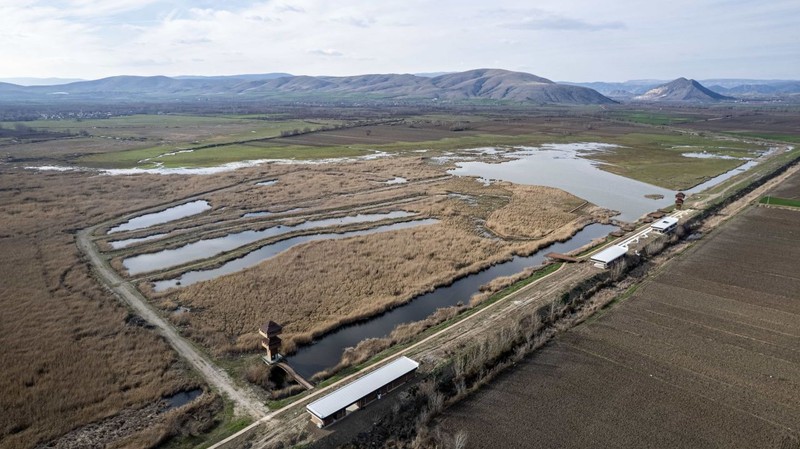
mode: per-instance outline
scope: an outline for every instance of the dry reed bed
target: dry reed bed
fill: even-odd
[[[207,259],[193,260],[180,265],[162,270],[156,270],[139,274],[132,278],[132,282],[138,282],[145,281],[140,290],[146,294],[151,295],[152,291],[148,283],[153,281],[173,278],[189,271],[201,269],[206,270],[219,267],[230,261],[244,256],[260,248],[288,239],[296,237],[324,233],[342,233],[368,230],[380,226],[413,221],[427,218],[423,216],[408,217],[393,219],[387,219],[376,222],[353,223],[344,225],[291,232],[247,244]],[[123,264],[122,258],[114,258],[111,262],[112,267],[122,274],[127,274],[127,270]]]
[[[365,193],[385,187],[389,191],[404,187],[404,184],[388,185],[381,183],[397,176],[406,178],[410,181],[426,179],[443,175],[441,168],[429,165],[421,158],[392,158],[336,164],[314,164],[291,166],[293,170],[277,177],[278,183],[269,187],[244,184],[236,188],[210,196],[209,200],[226,206],[234,210],[261,210],[278,205],[292,207],[331,196],[347,198],[344,195]]]
[[[180,317],[186,334],[218,354],[258,350],[257,328],[265,321],[274,320],[284,325],[285,350],[289,350],[339,326],[381,313],[387,309],[405,303],[417,295],[510,258],[515,254],[528,254],[553,241],[566,239],[594,219],[581,210],[570,213],[582,201],[568,194],[549,188],[522,190],[527,199],[535,200],[537,195],[566,199],[559,215],[550,211],[557,210],[556,199],[552,201],[540,225],[536,209],[526,209],[531,225],[541,229],[549,226],[546,239],[517,242],[483,238],[474,233],[474,218],[484,219],[498,207],[508,208],[526,201],[510,199],[518,193],[497,185],[485,187],[471,179],[455,179],[428,188],[433,196],[414,203],[405,209],[440,218],[442,222],[436,225],[347,239],[315,242],[297,247],[248,270],[189,286],[159,298],[166,310],[181,304],[193,311]],[[473,194],[481,200],[474,206],[439,194],[457,189]],[[519,220],[525,214],[510,212],[494,219],[497,224],[506,216]],[[558,224],[553,216],[562,218]]]
[[[334,218],[341,218],[358,214],[368,214],[385,213],[406,209],[410,201],[414,201],[416,197],[404,197],[394,202],[382,202],[371,205],[367,204],[354,209],[339,209],[323,211],[310,211],[303,214],[292,214],[288,216],[251,218],[214,223],[210,226],[198,226],[188,229],[173,231],[166,229],[160,233],[170,234],[169,236],[140,244],[116,250],[107,251],[112,258],[116,268],[122,267],[121,259],[140,254],[158,252],[162,250],[178,248],[197,241],[222,237],[231,234],[247,231],[261,231],[278,226],[296,226],[307,221]],[[272,240],[280,240],[301,234],[315,233],[317,229],[327,229],[331,226],[323,228],[316,228],[285,233],[270,239],[262,240],[259,244]],[[337,229],[345,229],[372,224],[374,227],[376,222],[367,222],[363,223],[354,223],[333,227]],[[110,249],[110,245],[104,242],[103,247]],[[152,231],[147,234],[157,233]]]
[[[100,237],[98,243],[103,251],[112,251],[106,241],[127,238],[143,237],[157,233],[174,233],[170,238],[181,244],[201,237],[200,233],[212,230],[260,229],[266,227],[266,223],[275,222],[278,217],[242,218],[241,215],[249,211],[269,210],[274,211],[288,210],[297,207],[305,208],[290,216],[338,212],[344,214],[349,210],[382,203],[401,202],[423,194],[429,185],[428,181],[444,174],[437,168],[431,168],[420,159],[401,158],[397,159],[350,163],[300,166],[269,164],[258,173],[258,179],[271,178],[279,179],[278,183],[269,187],[255,185],[255,182],[244,182],[234,188],[204,196],[215,208],[201,215],[140,230]],[[120,250],[119,254],[126,254],[149,247],[166,248],[161,240]],[[382,181],[393,178],[393,173],[410,180],[408,184],[383,185]],[[421,185],[414,181],[424,181]]]
[[[487,228],[497,234],[506,238],[529,239],[541,239],[564,223],[574,219],[575,215],[571,211],[585,203],[582,199],[561,190],[539,186],[526,186],[509,184],[504,187],[514,193],[509,204],[492,212],[486,223]],[[537,217],[533,223],[530,217]]]
[[[184,179],[182,183],[168,177],[144,176],[120,178],[73,173],[39,173],[31,171],[7,170],[2,173],[3,187],[0,191],[0,220],[3,224],[0,247],[5,256],[0,260],[0,276],[3,280],[0,302],[3,312],[0,316],[0,366],[4,367],[0,381],[0,407],[7,412],[0,414],[0,448],[26,448],[55,439],[73,429],[153,403],[165,395],[197,385],[164,341],[129,318],[126,310],[94,280],[86,263],[82,261],[71,231],[111,217],[121,212],[151,205],[163,198],[187,196],[219,184],[219,179]]]

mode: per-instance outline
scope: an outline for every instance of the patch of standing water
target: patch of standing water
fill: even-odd
[[[746,158],[740,158],[728,155],[711,153],[701,152],[690,152],[686,153],[682,153],[682,157],[705,159],[713,159],[736,160],[749,160]]]
[[[134,244],[143,242],[147,241],[156,240],[164,237],[169,234],[163,233],[155,234],[143,237],[111,241],[108,242],[112,249],[119,249],[127,247]]]
[[[215,238],[204,239],[173,249],[168,249],[153,253],[141,254],[124,259],[123,264],[131,275],[177,266],[196,260],[206,259],[257,241],[293,232],[349,224],[374,222],[387,219],[406,218],[416,214],[404,211],[395,211],[387,213],[365,214],[318,220],[311,220],[292,226],[286,226],[280,225],[257,231],[251,230],[238,232]]]
[[[621,212],[620,219],[633,222],[643,215],[654,210],[671,204],[674,192],[669,190],[601,170],[597,162],[580,157],[581,153],[601,151],[614,146],[600,143],[546,144],[539,148],[526,148],[525,150],[509,154],[514,160],[499,163],[473,162],[458,162],[456,168],[448,172],[460,176],[475,176],[485,179],[508,181],[520,184],[549,186],[561,189],[597,205]],[[665,200],[655,200],[644,198],[648,194],[664,194]]]
[[[759,162],[755,160],[751,160],[729,171],[708,180],[692,188],[685,191],[686,193],[691,194],[698,193],[715,186],[720,183],[757,165]]]
[[[325,233],[294,237],[261,247],[240,258],[232,260],[217,268],[187,272],[176,278],[172,279],[154,282],[154,291],[159,292],[173,287],[190,285],[194,283],[212,279],[227,274],[233,273],[256,265],[283,252],[303,243],[321,240],[341,239],[356,236],[360,236],[409,228],[439,223],[437,219],[423,219],[413,221],[403,222],[380,226],[364,230],[339,233]]]
[[[198,200],[168,208],[162,211],[143,215],[134,218],[109,230],[108,234],[125,231],[144,229],[159,224],[165,223],[201,213],[211,208],[210,204],[205,200]]]
[[[168,405],[166,410],[169,410],[180,407],[187,404],[191,402],[202,394],[202,389],[193,389],[195,390],[183,391],[179,392],[171,396],[164,398]]]
[[[388,185],[396,184],[400,184],[407,183],[408,179],[401,177],[396,177],[390,180],[384,181],[384,184],[390,184]]]
[[[517,274],[529,267],[541,265],[547,253],[552,252],[564,253],[580,248],[593,240],[607,235],[617,228],[609,225],[593,224],[586,227],[566,242],[555,243],[529,256],[515,256],[512,260],[492,266],[480,272],[460,278],[448,286],[438,288],[433,291],[416,297],[410,302],[367,321],[342,328],[298,350],[296,354],[287,357],[287,361],[298,373],[307,378],[318,372],[338,364],[343,353],[346,348],[355,346],[361,341],[368,338],[378,338],[388,335],[397,325],[423,320],[438,309],[468,302],[473,295],[479,292],[481,286],[499,277]]]

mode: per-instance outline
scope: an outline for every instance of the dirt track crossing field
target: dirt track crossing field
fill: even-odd
[[[797,448],[800,435],[800,263],[800,212],[752,207],[670,263],[665,270],[641,287],[634,295],[600,317],[570,331],[500,378],[491,386],[446,413],[441,421],[449,433],[464,429],[469,433],[468,447],[654,447]],[[796,174],[774,191],[786,195],[800,186],[800,175]]]

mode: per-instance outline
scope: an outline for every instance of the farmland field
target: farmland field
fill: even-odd
[[[796,261],[800,255],[800,230],[796,211],[752,207],[688,250],[628,298],[596,318],[568,332],[502,376],[484,390],[446,412],[440,422],[449,432],[468,431],[468,447],[676,447],[777,448],[796,447],[800,438],[800,357],[796,348],[800,347],[800,273]],[[800,175],[796,174],[770,193],[789,198],[800,193]]]

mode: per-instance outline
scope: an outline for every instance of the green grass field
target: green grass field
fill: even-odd
[[[693,152],[705,152],[713,155],[728,156],[739,158],[752,157],[765,148],[743,143],[685,134],[665,134],[632,133],[604,139],[605,142],[617,144],[621,147],[611,151],[596,154],[591,158],[607,163],[602,168],[610,172],[673,190],[687,189],[717,175],[741,165],[744,160],[711,158],[702,159],[685,157],[682,153]]]
[[[769,196],[766,196],[760,199],[759,203],[769,205],[783,206],[790,207],[800,208],[800,200],[789,199]]]

